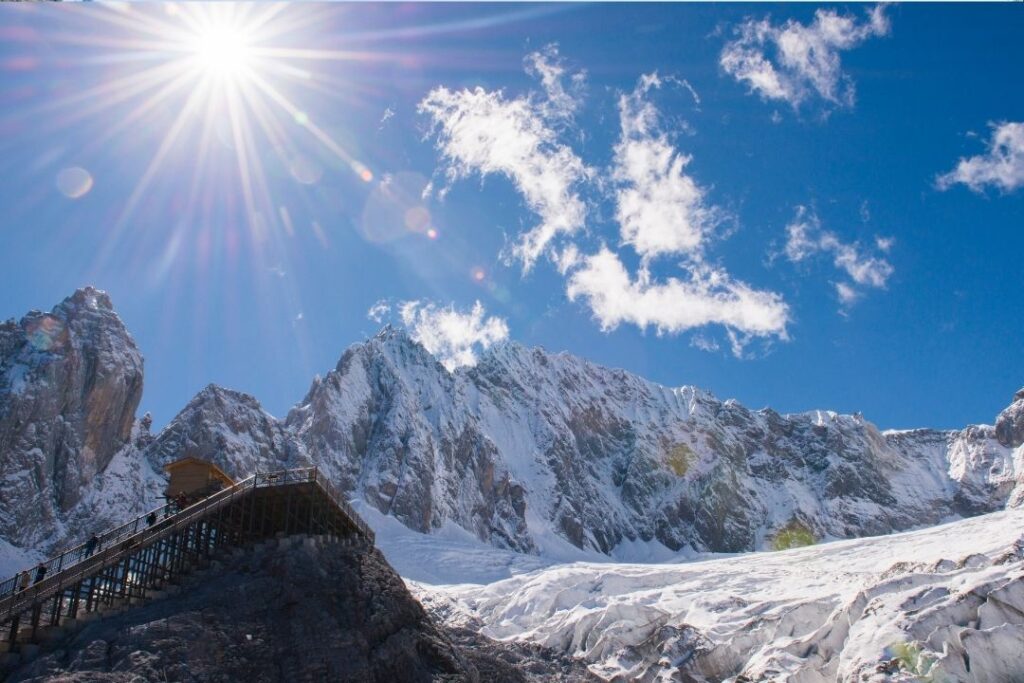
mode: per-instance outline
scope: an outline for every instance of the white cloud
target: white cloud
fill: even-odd
[[[477,172],[482,176],[493,174],[504,175],[514,183],[529,208],[541,218],[540,224],[524,233],[512,249],[512,255],[522,261],[525,270],[529,270],[558,235],[571,235],[584,228],[586,206],[578,194],[577,185],[589,178],[591,172],[569,147],[559,142],[549,120],[553,116],[563,116],[569,109],[565,99],[570,95],[559,85],[563,67],[556,61],[557,51],[551,49],[528,60],[548,90],[549,99],[542,99],[533,94],[510,99],[501,91],[487,91],[482,88],[455,91],[442,87],[435,88],[419,103],[419,111],[431,117],[438,148],[448,163],[448,174],[450,182]]]
[[[735,28],[736,39],[726,44],[720,56],[720,66],[739,82],[744,82],[764,99],[786,101],[795,108],[814,94],[835,105],[852,106],[855,97],[853,82],[842,70],[839,52],[851,49],[869,38],[889,34],[889,22],[884,13],[884,5],[875,5],[863,21],[830,9],[817,9],[813,22],[805,25],[792,19],[780,25],[773,25],[767,18],[759,21],[748,19]]]
[[[631,323],[643,329],[653,327],[660,333],[676,333],[712,324],[720,324],[745,336],[787,338],[788,307],[778,294],[753,289],[744,283],[733,279],[724,271],[706,267],[696,267],[690,270],[687,279],[668,278],[663,282],[653,282],[649,271],[642,266],[636,279],[632,279],[618,256],[603,246],[597,254],[584,258],[582,267],[570,274],[567,293],[570,300],[585,299],[603,330],[611,331],[623,323]],[[733,352],[742,351],[742,344],[737,341]]]
[[[691,159],[673,146],[671,136],[663,129],[659,110],[648,100],[652,90],[670,82],[687,89],[699,105],[699,96],[686,81],[653,73],[641,76],[634,91],[619,96],[620,134],[610,167],[599,172],[586,166],[568,145],[558,140],[558,132],[579,133],[575,119],[582,81],[577,76],[566,86],[568,72],[553,46],[527,56],[526,69],[539,79],[544,92],[509,98],[503,91],[433,89],[418,106],[431,119],[437,148],[446,164],[449,183],[472,174],[497,174],[509,177],[529,207],[542,222],[519,237],[512,252],[528,271],[540,256],[547,257],[566,280],[569,299],[585,302],[604,331],[625,323],[675,334],[709,325],[723,325],[737,356],[752,338],[787,338],[788,307],[778,293],[757,290],[705,262],[706,246],[725,214],[709,202],[706,190],[686,172]],[[638,272],[630,273],[617,253],[604,246],[587,248],[583,241],[588,213],[580,193],[594,190],[612,194],[622,247],[630,247],[641,257]],[[678,276],[654,280],[650,262],[662,256],[677,256]],[[472,358],[472,349],[463,345],[443,353],[449,359]],[[422,307],[402,308],[403,317],[424,315]]]
[[[385,300],[378,300],[367,312],[367,318],[379,324],[390,314],[391,308],[390,304]]]
[[[841,303],[845,306],[847,306],[853,303],[861,296],[860,292],[848,284],[843,282],[838,282],[835,285],[837,295]]]
[[[974,192],[982,192],[988,186],[993,186],[1005,192],[1010,192],[1024,186],[1024,122],[1005,122],[994,126],[987,153],[967,158],[961,158],[955,169],[939,177],[938,182],[939,188],[945,190],[957,183],[965,184]]]
[[[720,349],[719,343],[714,339],[699,333],[692,336],[690,343],[691,346],[700,350],[711,353],[719,351]]]
[[[528,74],[538,77],[548,99],[540,105],[546,117],[550,119],[571,119],[580,106],[586,77],[585,71],[579,71],[569,75],[556,44],[550,44],[544,48],[529,54],[523,61]],[[563,81],[567,75],[569,83],[568,89]]]
[[[659,112],[646,98],[648,91],[661,85],[658,74],[644,75],[634,91],[619,97],[621,137],[615,148],[612,176],[617,185],[616,197],[617,203],[616,216],[623,242],[630,245],[646,260],[662,255],[681,254],[699,260],[704,241],[717,225],[720,212],[706,202],[705,192],[685,170],[691,159],[674,148],[665,132],[661,130]]]
[[[865,255],[857,243],[844,243],[834,233],[822,229],[818,216],[806,207],[798,206],[793,220],[786,227],[787,237],[784,252],[789,262],[798,263],[820,253],[831,254],[834,266],[844,272],[855,284],[875,288],[883,288],[894,271],[893,267],[885,258]],[[841,302],[847,305],[859,298],[859,292],[849,283],[837,283],[836,289]],[[888,252],[893,243],[892,238],[876,237],[876,245],[881,252]]]
[[[498,342],[507,339],[509,333],[506,321],[500,317],[486,316],[483,305],[477,300],[470,311],[463,312],[457,311],[454,306],[440,307],[433,303],[420,301],[406,301],[399,305],[398,310],[403,324],[408,328],[413,339],[420,343],[450,371],[460,366],[473,365],[477,362],[475,348],[485,349]]]

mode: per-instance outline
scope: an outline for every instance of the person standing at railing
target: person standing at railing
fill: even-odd
[[[45,563],[41,563],[36,567],[35,579],[34,584],[38,584],[44,579],[47,572],[47,567]]]
[[[156,511],[153,511],[148,514],[146,518],[147,526],[151,527],[155,525],[157,520],[157,515]]]
[[[99,540],[95,533],[86,541],[84,548],[84,557],[87,558],[91,556],[94,552],[99,542]]]
[[[26,589],[30,583],[30,575],[29,571],[24,571],[19,574],[17,584],[18,588],[17,589],[19,592]]]

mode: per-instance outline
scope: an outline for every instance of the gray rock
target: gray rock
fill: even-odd
[[[1013,403],[999,414],[995,423],[995,435],[1000,444],[1009,448],[1016,448],[1024,444],[1024,388],[1015,394]]]
[[[294,543],[287,539],[229,557],[223,567],[188,576],[180,593],[90,624],[57,647],[11,673],[8,681],[224,681],[279,682],[324,680],[397,682],[410,681],[587,681],[585,666],[552,658],[558,666],[545,664],[546,652],[529,646],[506,647],[475,634],[460,633],[454,639],[445,629],[435,625],[378,551],[353,548],[336,542]]]
[[[12,543],[31,547],[43,544],[57,529],[65,516],[81,501],[94,478],[105,470],[117,453],[129,443],[143,387],[143,359],[105,294],[88,286],[75,292],[47,314],[34,310],[17,322],[10,320],[0,325],[0,479],[0,534]]]

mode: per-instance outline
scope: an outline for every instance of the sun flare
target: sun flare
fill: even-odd
[[[217,76],[226,77],[235,76],[243,72],[251,63],[253,54],[252,47],[252,37],[244,27],[225,23],[215,23],[201,29],[197,34],[192,46],[193,54],[198,66],[205,71]]]

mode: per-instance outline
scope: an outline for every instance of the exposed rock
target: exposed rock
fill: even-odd
[[[9,681],[224,681],[277,682],[330,680],[395,682],[410,681],[475,681],[586,680],[567,677],[563,669],[545,665],[539,647],[505,648],[474,634],[461,634],[455,640],[442,628],[436,627],[378,551],[347,547],[337,542],[308,537],[294,537],[263,544],[227,559],[223,566],[187,577],[181,593],[88,625],[55,650],[13,672]]]
[[[190,456],[213,462],[234,478],[242,478],[257,470],[268,471],[308,465],[296,445],[276,419],[265,411],[253,396],[210,384],[194,397],[187,405],[152,441],[146,450],[148,458],[157,468],[186,456]]]
[[[734,401],[722,401],[692,386],[669,390],[622,371],[604,368],[575,357],[506,343],[486,351],[477,366],[448,372],[401,330],[386,328],[374,338],[347,350],[335,370],[313,384],[305,399],[288,415],[286,426],[318,466],[328,469],[341,487],[416,530],[428,531],[452,522],[498,547],[530,552],[552,552],[552,539],[560,537],[577,547],[607,553],[625,541],[656,541],[669,548],[734,552],[765,547],[794,518],[815,538],[863,536],[930,524],[951,516],[980,514],[1023,499],[1021,454],[1010,453],[996,440],[992,427],[882,433],[864,418],[820,411],[783,416],[771,410],[751,411]]]
[[[0,479],[0,535],[15,544],[31,547],[43,545],[57,533],[66,515],[86,496],[93,481],[129,443],[143,387],[143,360],[134,342],[113,309],[107,294],[87,286],[75,292],[49,313],[31,311],[18,322],[11,320],[0,324]]]
[[[995,423],[995,435],[1000,444],[1009,448],[1017,448],[1024,443],[1024,388],[1015,394],[1013,403],[999,414]]]

